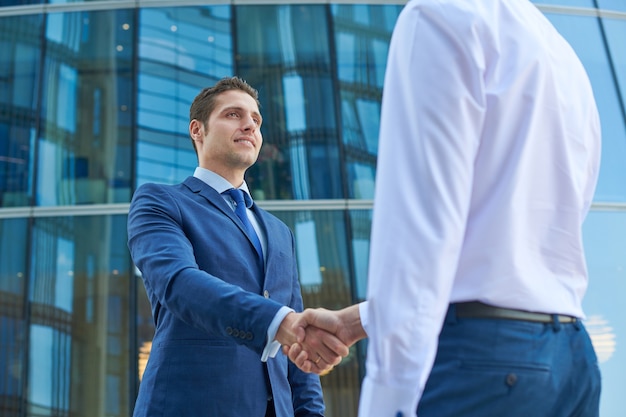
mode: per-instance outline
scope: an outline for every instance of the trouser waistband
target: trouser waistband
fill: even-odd
[[[531,312],[520,310],[497,307],[479,302],[464,302],[453,304],[456,311],[456,317],[461,318],[483,318],[496,319],[515,320],[542,323],[575,323],[579,320],[572,316],[552,314]]]

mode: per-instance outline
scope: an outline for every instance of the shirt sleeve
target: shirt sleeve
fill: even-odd
[[[469,205],[473,174],[473,162],[478,146],[484,115],[481,50],[470,12],[443,9],[437,1],[409,2],[399,17],[391,40],[383,92],[376,187],[373,216],[367,299],[367,332],[369,336],[366,372],[359,408],[359,417],[413,416],[436,355],[438,336],[448,304],[462,243]]]
[[[289,307],[283,306],[279,310],[270,324],[268,328],[267,335],[267,343],[262,353],[261,361],[266,362],[271,356],[271,358],[275,357],[279,350],[281,346],[279,342],[275,340],[276,334],[280,325],[287,314],[295,311]]]

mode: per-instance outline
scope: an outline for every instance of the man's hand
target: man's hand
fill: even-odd
[[[283,351],[301,370],[318,374],[327,372],[348,354],[348,347],[367,336],[361,324],[358,305],[354,305],[337,311],[333,311],[321,308],[315,309],[308,309],[296,317],[296,322],[292,325],[297,338],[297,343],[283,344]],[[341,359],[335,363],[327,362],[325,355],[329,355],[328,348],[335,356]],[[320,345],[327,349],[323,354],[317,349]]]
[[[307,358],[312,357],[311,362],[301,358],[302,363],[303,361],[312,364],[306,367],[306,372],[314,372],[318,374],[330,371],[336,365],[349,353],[349,347],[338,338],[337,336],[326,330],[315,327],[309,327],[308,320],[314,318],[307,312],[299,313],[292,312],[287,315],[279,327],[276,335],[276,339],[283,347],[283,351],[287,354],[285,347],[296,346],[306,352]]]

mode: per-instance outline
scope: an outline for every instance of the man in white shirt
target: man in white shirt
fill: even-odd
[[[600,149],[600,123],[590,82],[575,52],[529,0],[410,0],[399,17],[390,45],[383,96],[367,302],[335,313],[323,310],[307,311],[309,323],[333,329],[347,345],[366,335],[370,336],[359,410],[359,417],[418,416],[422,417],[471,416],[598,416],[601,376],[590,339],[581,321],[585,316],[580,305],[588,283],[580,229],[592,200],[599,169]],[[315,354],[294,348],[288,355],[304,369],[316,372]]]

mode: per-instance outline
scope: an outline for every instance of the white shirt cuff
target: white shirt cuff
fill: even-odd
[[[294,310],[288,307],[284,306],[279,309],[274,318],[270,324],[268,328],[267,335],[267,343],[264,349],[261,357],[261,361],[266,362],[271,356],[271,358],[275,357],[279,350],[281,346],[279,342],[275,340],[275,337],[279,327],[286,315],[291,312],[294,312]]]
[[[417,386],[411,387],[394,387],[377,383],[370,378],[365,377],[361,391],[358,417],[365,417],[395,416],[410,417],[414,417],[416,412],[418,402],[421,392]]]
[[[358,307],[361,324],[367,335],[368,333],[368,328],[367,330],[369,314],[368,313],[368,301],[364,301],[358,304]]]

